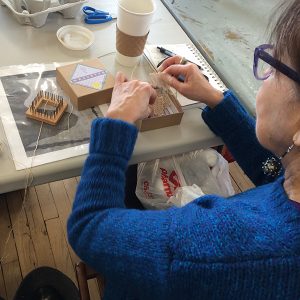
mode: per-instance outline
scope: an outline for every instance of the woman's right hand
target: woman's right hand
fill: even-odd
[[[163,62],[159,69],[162,73],[160,78],[169,85],[174,88],[180,93],[186,97],[192,100],[198,101],[204,103],[212,108],[222,101],[223,97],[224,97],[222,92],[214,88],[207,80],[196,65],[192,63],[181,65],[180,62],[182,58],[179,56],[173,56]],[[185,77],[184,82],[181,82],[177,79],[180,74]]]
[[[105,117],[122,120],[130,123],[134,123],[138,120],[147,118],[151,114],[151,109],[149,105],[154,104],[156,97],[156,92],[149,83],[136,80],[128,81],[124,74],[120,72],[118,72],[115,79],[115,83],[113,91],[112,96],[111,102],[107,112],[106,111]]]

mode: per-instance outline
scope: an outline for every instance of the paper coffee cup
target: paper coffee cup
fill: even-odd
[[[138,63],[143,51],[149,31],[153,15],[156,9],[155,4],[153,0],[145,0],[141,1],[131,0],[119,0],[118,4],[117,27],[117,32],[116,43],[117,53],[116,58],[119,63],[126,66],[133,66]]]

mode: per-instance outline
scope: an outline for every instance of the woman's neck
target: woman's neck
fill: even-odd
[[[285,190],[287,194],[290,199],[300,203],[300,153],[298,149],[293,149],[282,161],[283,166],[285,169],[285,180],[283,185]]]

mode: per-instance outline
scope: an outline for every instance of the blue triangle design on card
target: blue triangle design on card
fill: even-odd
[[[102,90],[107,76],[107,72],[105,70],[88,66],[80,64],[77,64],[76,68],[74,72],[70,81],[74,84],[79,85],[86,87],[91,88],[98,90]]]

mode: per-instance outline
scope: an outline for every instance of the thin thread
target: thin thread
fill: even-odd
[[[137,63],[133,68],[130,76],[130,80],[134,79],[133,78],[134,73],[138,65]]]
[[[72,106],[71,110],[68,116],[68,121],[67,122],[68,126],[67,124],[68,128],[67,130],[68,130],[69,133],[70,125],[70,116],[72,115],[74,107],[71,103],[72,102],[69,102],[70,106],[71,104]]]
[[[3,250],[3,254],[1,258],[0,259],[0,265],[5,257],[6,259],[5,254],[6,248],[10,238],[10,236],[13,231],[13,226],[18,220],[19,216],[18,215],[17,220],[12,226],[8,234],[8,236],[5,242]],[[20,162],[19,162],[15,160],[11,157],[9,157],[10,159],[13,163],[17,163],[23,166],[26,171],[29,169],[27,167]],[[32,181],[33,179],[33,175],[31,171],[30,169],[27,174],[26,183],[30,175],[32,176]],[[6,141],[1,140],[0,143],[4,146],[9,150],[9,146],[4,142]],[[10,151],[7,152],[10,154]],[[23,208],[23,205],[22,206]]]
[[[5,257],[6,248],[8,244],[10,238],[13,231],[13,227],[17,224],[19,225],[20,216],[23,210],[24,210],[25,213],[25,204],[27,197],[27,192],[30,185],[32,184],[34,177],[32,173],[32,167],[36,153],[38,146],[40,138],[43,125],[44,122],[42,122],[40,128],[35,148],[33,152],[33,155],[31,159],[31,164],[29,169],[29,173],[27,177],[26,184],[24,191],[24,195],[22,201],[21,209],[19,213],[15,222],[16,223],[11,224],[11,228],[9,232],[8,236],[5,242],[3,250],[3,254],[0,259],[0,263],[2,263],[2,262]],[[31,174],[32,175],[31,180],[32,181],[29,181],[30,175]]]
[[[25,204],[27,199],[28,189],[31,185],[34,179],[34,177],[32,171],[34,160],[36,156],[36,152],[38,148],[44,123],[45,122],[41,121],[41,124],[33,153],[32,158],[31,156],[31,161],[28,174],[26,180],[24,191],[24,195],[22,201],[21,210],[19,213],[15,222],[11,224],[11,228],[9,232],[6,240],[4,244],[3,253],[0,259],[0,265],[6,257],[6,249],[15,225],[17,224],[19,231],[20,221],[20,217],[23,210],[26,215]],[[68,132],[69,130],[69,123],[70,117],[73,111],[73,104],[72,107],[70,114],[69,112],[68,121]],[[47,105],[49,100],[48,99],[44,105],[44,113]],[[11,160],[15,163],[20,163],[15,160],[14,160],[12,156]],[[9,150],[9,146],[4,143],[7,147]],[[31,239],[31,232],[29,232],[30,237]],[[30,178],[29,180],[30,176],[31,174],[31,180]],[[10,151],[7,152],[10,153]],[[28,169],[27,167],[26,170]]]
[[[6,239],[4,244],[3,253],[0,259],[0,265],[7,256],[5,252],[12,233],[13,229],[17,223],[19,227],[19,224],[21,213],[24,209],[25,215],[26,213],[25,208],[25,204],[27,199],[28,189],[31,185],[34,179],[34,177],[32,171],[34,161],[39,144],[40,139],[44,122],[42,120],[41,124],[33,153],[33,155],[31,158],[31,163],[29,168],[27,167],[23,164],[19,162],[12,157],[10,158],[13,163],[15,163],[20,164],[20,165],[25,167],[24,169],[29,172],[28,173],[26,177],[26,181],[24,191],[24,195],[22,201],[21,210],[19,213],[15,222],[11,224],[11,228]],[[73,112],[74,106],[72,105],[71,111],[68,116],[68,133],[70,130],[70,118]],[[100,56],[98,56],[98,58],[102,58],[111,54],[117,53],[114,50],[113,52],[109,52]],[[1,151],[2,149],[2,145],[5,145],[7,148],[9,150],[9,146],[5,142],[0,140]],[[137,66],[135,66],[135,67],[132,71],[132,76]],[[44,112],[45,110],[45,106],[47,105],[48,101],[47,101],[44,106]],[[8,150],[7,152],[11,154]],[[29,234],[30,234],[31,237],[31,231]],[[31,179],[30,177],[31,174]]]
[[[113,52],[109,52],[100,56],[98,56],[98,58],[102,58],[111,54],[115,54],[117,52],[115,51],[111,51]]]

